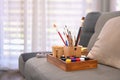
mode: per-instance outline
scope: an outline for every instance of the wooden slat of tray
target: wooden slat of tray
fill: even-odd
[[[97,68],[97,61],[96,60],[92,60],[82,61],[76,62],[66,63],[63,61],[52,56],[52,54],[48,54],[47,57],[47,61],[51,63],[64,70],[64,71],[68,71],[81,70],[86,69]]]

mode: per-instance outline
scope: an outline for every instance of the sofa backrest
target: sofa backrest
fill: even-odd
[[[95,27],[95,31],[90,40],[87,47],[88,49],[88,51],[90,51],[96,41],[97,38],[102,28],[106,22],[110,19],[115,17],[120,16],[120,11],[116,11],[114,12],[110,12],[102,13],[98,20],[97,21]],[[113,27],[114,27],[114,26],[113,25]]]
[[[94,32],[94,28],[96,23],[98,19],[101,14],[100,12],[92,12],[88,13],[86,17],[85,18],[85,19],[82,30],[80,37],[80,43],[79,44],[85,47],[87,47],[89,41]]]

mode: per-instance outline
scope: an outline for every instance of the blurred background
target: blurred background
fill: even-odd
[[[65,25],[66,25],[71,32],[73,36],[76,36],[79,28],[81,24],[81,19],[83,16],[85,17],[87,13],[95,11],[104,12],[119,11],[120,9],[120,0],[0,0],[0,69],[17,69],[18,67],[18,58],[21,53],[28,52],[48,51],[51,51],[53,45],[64,45],[62,41],[58,35],[55,29],[53,29],[53,24],[56,24],[58,29],[61,33],[63,36],[63,32]]]

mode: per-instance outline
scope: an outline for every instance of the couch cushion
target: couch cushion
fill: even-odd
[[[120,11],[117,11],[113,12],[107,12],[102,14],[99,18],[96,24],[95,28],[95,32],[92,36],[89,42],[87,48],[88,46],[88,51],[90,51],[96,40],[102,28],[107,21],[112,18],[118,16],[120,16]]]
[[[85,18],[85,19],[82,30],[80,37],[80,43],[79,44],[85,47],[87,47],[89,41],[94,32],[94,28],[96,23],[98,19],[101,14],[100,12],[92,12],[88,13],[86,17]]]
[[[35,52],[31,53],[25,53],[21,54],[22,57],[24,62],[25,62],[29,59],[36,56],[37,53],[33,53]]]
[[[119,70],[115,68],[99,64],[98,67],[99,68],[93,69],[89,69],[85,70],[75,71],[66,72],[62,70],[54,65],[48,62],[47,62],[46,58],[32,58],[28,60],[25,66],[25,76],[26,80],[119,80],[120,78],[119,73],[120,75],[120,70]]]
[[[97,59],[98,61],[99,62],[103,64],[109,65],[117,68],[120,68],[120,17],[116,17],[111,19],[104,25],[104,26],[101,31],[100,35],[98,36],[97,40],[94,45],[90,52],[89,51],[88,57],[92,58],[93,59]]]

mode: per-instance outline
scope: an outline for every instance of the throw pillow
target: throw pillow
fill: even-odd
[[[104,64],[112,66],[118,68],[120,68],[120,17],[117,17],[113,18],[107,21],[103,28],[102,29],[97,39],[97,40],[90,51],[88,55],[88,57],[94,59],[98,60],[98,62]]]
[[[105,24],[108,20],[115,17],[120,16],[120,11],[114,11],[112,12],[108,12],[102,13],[98,20],[97,21],[95,27],[95,31],[91,38],[90,39],[90,40],[87,47],[88,49],[88,51],[90,51],[96,41],[98,36],[101,31],[101,30]]]

